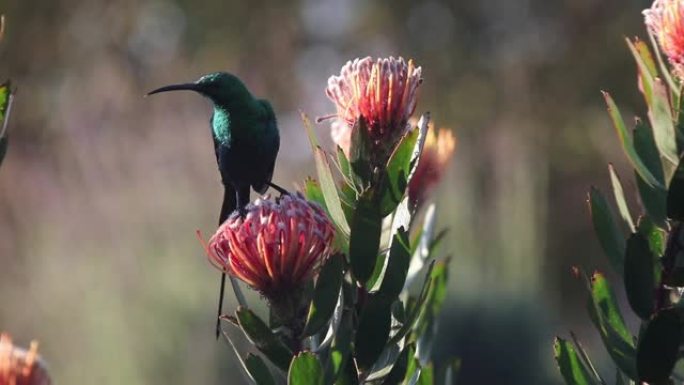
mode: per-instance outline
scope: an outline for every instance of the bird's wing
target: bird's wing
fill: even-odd
[[[272,179],[276,160],[280,144],[279,132],[275,115],[270,103],[266,100],[262,99],[258,101],[263,107],[263,115],[262,117],[264,124],[260,149],[260,158],[264,161],[261,163],[263,166],[262,170],[263,180],[261,183],[253,185],[254,190],[261,194],[265,193],[269,187],[268,184]]]

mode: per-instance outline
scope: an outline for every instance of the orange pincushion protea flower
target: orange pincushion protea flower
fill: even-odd
[[[405,62],[403,58],[397,58],[391,57],[374,60],[370,57],[347,62],[343,67],[339,76],[333,76],[329,78],[326,94],[335,103],[337,111],[336,117],[346,123],[348,131],[359,118],[363,117],[367,123],[370,137],[376,145],[382,144],[391,149],[399,138],[405,133],[408,127],[407,121],[414,111],[416,106],[416,91],[421,82],[421,67],[414,66],[413,61]],[[337,141],[333,131],[333,139],[345,152],[349,153],[349,140]],[[338,138],[349,138],[351,133],[348,133]]]
[[[454,153],[456,140],[452,132],[448,129],[441,128],[436,134],[433,126],[430,122],[428,129],[423,150],[414,174],[409,182],[408,191],[410,201],[414,205],[422,203],[425,199],[429,191],[440,181],[445,169]]]
[[[277,297],[288,291],[301,288],[305,282],[312,278],[321,264],[331,253],[335,231],[332,223],[320,206],[307,200],[300,194],[284,196],[274,201],[267,198],[258,200],[246,207],[247,215],[243,218],[236,214],[227,219],[208,242],[207,249],[210,260],[214,266],[240,279],[269,298]]]
[[[668,58],[673,67],[675,73],[680,79],[684,77],[684,1],[678,0],[655,0],[650,8],[644,11],[645,23],[651,33],[655,36],[662,51]]]
[[[37,342],[33,341],[28,351],[14,346],[10,336],[3,332],[0,336],[0,385],[46,385],[50,384],[50,380],[44,367],[40,365],[37,352],[38,346]]]

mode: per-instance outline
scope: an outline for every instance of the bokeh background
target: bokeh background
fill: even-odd
[[[454,129],[458,138],[457,153],[433,199],[439,204],[439,224],[451,228],[443,250],[452,255],[450,292],[435,357],[462,356],[462,384],[560,384],[551,349],[553,335],[577,331],[608,378],[614,372],[586,314],[583,286],[569,274],[572,265],[606,269],[589,222],[584,195],[591,184],[608,191],[607,162],[614,162],[630,196],[636,188],[605,112],[599,89],[610,90],[627,114],[644,114],[635,83],[635,70],[623,36],[645,35],[640,12],[649,0],[538,0],[422,1],[302,0],[298,1],[84,0],[0,0],[0,10],[7,18],[6,36],[0,47],[0,77],[10,77],[18,88],[10,124],[10,151],[0,171],[0,327],[24,345],[36,337],[57,384],[238,384],[242,381],[227,343],[212,338],[219,274],[208,265],[194,231],[213,232],[222,194],[208,128],[209,102],[188,92],[143,98],[143,93],[164,84],[192,80],[205,73],[224,69],[239,75],[257,95],[270,98],[277,112],[283,142],[274,180],[290,188],[315,171],[298,110],[317,117],[334,111],[324,94],[325,82],[349,59],[367,55],[412,57],[424,70],[418,111],[430,111],[437,125]],[[329,143],[327,124],[320,124],[317,133]]]

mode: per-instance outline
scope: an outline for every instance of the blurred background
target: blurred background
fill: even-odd
[[[651,4],[648,0],[540,0],[420,1],[302,0],[298,1],[82,0],[0,0],[0,11],[7,16],[6,36],[0,47],[0,78],[10,77],[18,89],[10,122],[10,151],[0,171],[0,330],[9,331],[20,345],[38,338],[56,384],[238,384],[241,380],[228,345],[212,337],[220,274],[210,267],[194,234],[200,228],[207,236],[214,231],[222,193],[208,127],[210,103],[189,92],[142,98],[147,91],[169,83],[190,81],[208,72],[227,70],[240,76],[256,94],[272,100],[283,137],[274,181],[289,188],[315,171],[298,110],[315,117],[335,111],[323,93],[327,81],[347,60],[367,55],[412,57],[424,70],[417,112],[430,111],[437,126],[452,128],[458,137],[456,155],[433,199],[439,204],[439,225],[451,228],[443,251],[452,256],[450,293],[435,353],[438,361],[450,355],[462,356],[461,384],[561,384],[552,356],[552,336],[574,329],[589,348],[604,377],[615,373],[586,313],[583,287],[569,272],[573,265],[607,270],[588,217],[584,194],[592,184],[609,193],[608,162],[614,162],[629,195],[634,196],[635,184],[605,111],[599,89],[610,90],[626,115],[644,115],[632,61],[623,37],[645,34],[640,11]],[[318,134],[330,145],[328,124],[317,125]]]

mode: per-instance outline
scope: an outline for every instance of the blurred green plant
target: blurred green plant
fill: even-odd
[[[0,165],[1,165],[6,155],[8,146],[8,139],[7,128],[13,95],[9,79],[0,86]],[[0,40],[1,42],[4,36],[5,23],[4,16],[0,16]]]
[[[645,12],[652,48],[640,39],[625,40],[637,64],[639,89],[646,103],[648,119],[636,118],[631,134],[616,104],[610,94],[603,92],[610,116],[625,154],[632,165],[643,211],[634,223],[619,176],[613,166],[609,165],[613,194],[620,218],[616,220],[605,196],[597,188],[591,187],[588,202],[594,229],[603,250],[614,271],[622,278],[627,299],[632,312],[642,321],[635,336],[625,322],[612,288],[602,272],[594,272],[590,277],[576,268],[576,274],[585,276],[588,295],[588,313],[617,369],[616,384],[634,383],[667,384],[684,379],[684,372],[674,366],[681,357],[680,348],[684,331],[684,303],[681,296],[684,283],[684,228],[681,223],[684,218],[684,108],[682,104],[681,50],[684,39],[684,7],[677,1],[656,1],[652,8]],[[554,346],[555,356],[561,373],[567,384],[607,384],[595,368],[587,353],[573,333],[572,342],[557,337]],[[673,67],[672,74],[660,53],[662,48]],[[628,228],[629,234],[625,235],[621,228]]]
[[[429,127],[429,115],[424,113],[416,125],[408,122],[415,105],[415,89],[421,82],[420,69],[400,59],[379,59],[376,63],[368,58],[348,63],[341,76],[332,78],[344,100],[350,131],[349,147],[329,153],[321,147],[308,118],[301,115],[312,147],[318,178],[306,180],[302,189],[304,197],[322,208],[335,229],[334,253],[323,262],[314,282],[300,283],[296,278],[296,267],[288,285],[292,290],[275,294],[262,289],[268,284],[252,284],[235,273],[235,267],[228,270],[262,292],[271,305],[269,321],[264,321],[244,303],[233,315],[222,317],[226,323],[240,329],[260,354],[241,355],[228,332],[223,333],[238,354],[245,374],[251,383],[262,385],[285,382],[298,385],[321,384],[450,384],[457,373],[458,360],[436,368],[431,361],[431,349],[436,335],[438,318],[446,296],[448,277],[448,258],[436,259],[444,232],[435,232],[436,209],[433,204],[420,211],[422,202],[412,202],[406,191],[420,164]],[[244,247],[244,257],[225,251],[228,258],[239,259],[247,264],[262,258],[273,261],[267,239],[253,255],[247,249],[249,239],[239,240],[236,228],[248,223],[245,231],[257,230],[273,217],[260,216],[262,222],[251,224],[249,211],[244,222],[221,226],[218,234],[228,234],[225,250]],[[314,235],[325,233],[326,225],[321,223],[321,230],[299,233],[299,242],[322,242],[321,237],[311,240]],[[306,250],[327,250],[323,245],[299,250],[302,255],[280,263],[301,264],[303,259],[312,258]],[[299,220],[317,215],[303,214],[308,208],[287,214],[296,230]],[[283,318],[283,297],[290,298],[287,302],[295,305]],[[217,243],[213,237],[208,246],[209,253],[215,252]],[[287,278],[269,273],[269,277],[283,283]],[[289,239],[289,230],[282,230],[284,239]],[[375,93],[370,98],[365,91],[372,88]],[[250,275],[250,280],[255,283],[260,277]],[[232,238],[243,244],[230,244]],[[281,199],[297,200],[303,197]]]

